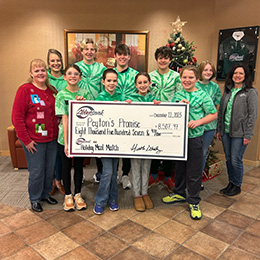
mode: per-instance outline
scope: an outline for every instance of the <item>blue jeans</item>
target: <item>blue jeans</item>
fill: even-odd
[[[204,131],[203,138],[203,158],[202,173],[203,173],[206,163],[207,156],[207,152],[212,141],[215,133],[215,130],[207,130],[209,131]]]
[[[243,170],[244,172],[243,165],[243,160],[242,162],[243,155],[246,149],[247,145],[243,145],[243,138],[238,138],[230,137],[228,133],[225,133],[222,137],[222,142],[225,154],[227,170],[228,170],[229,182],[230,182],[240,187],[242,183],[243,177]]]
[[[30,153],[22,143],[24,149],[27,162],[28,166],[29,175],[28,190],[29,194],[29,198],[31,202],[40,202],[41,199],[48,198],[49,194],[52,189],[52,183],[54,176],[54,172],[56,159],[57,149],[57,140],[52,140],[54,141],[43,143],[39,143],[35,146],[38,152]]]
[[[98,206],[105,207],[107,203],[112,203],[117,202],[118,194],[117,173],[117,167],[119,159],[117,158],[101,158],[102,163],[103,165],[103,169],[100,181],[98,190],[95,197],[95,201]]]

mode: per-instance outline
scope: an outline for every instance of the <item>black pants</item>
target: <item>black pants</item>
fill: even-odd
[[[96,159],[95,157],[96,161],[97,171],[102,173],[103,168],[103,164],[102,163],[101,158],[96,157]]]
[[[193,138],[188,138],[188,161],[176,161],[176,169],[174,177],[175,179],[175,186],[173,192],[182,196],[186,197],[186,186],[188,191],[188,195],[187,202],[190,204],[198,204],[201,199],[199,195],[201,189],[202,175],[201,175],[203,160],[203,136]]]
[[[171,160],[162,160],[162,164],[164,172],[164,176],[167,177],[171,177],[173,165],[173,161]],[[156,159],[153,159],[151,165],[151,174],[156,174],[158,173],[158,169],[160,164],[160,160]]]
[[[69,158],[65,155],[64,150],[64,146],[59,144],[60,154],[61,154],[62,166],[62,175],[63,183],[65,190],[65,194],[67,195],[71,194],[71,174],[72,162],[72,158]],[[81,191],[82,182],[83,174],[83,165],[84,157],[73,157],[74,163],[74,176],[75,194],[82,192]]]
[[[122,175],[124,175],[122,176],[127,175],[127,177],[129,173],[131,168],[131,159],[129,158],[122,158],[122,173],[123,171]]]

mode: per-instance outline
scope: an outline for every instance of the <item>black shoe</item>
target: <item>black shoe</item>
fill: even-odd
[[[43,210],[41,204],[37,202],[31,202],[31,206],[32,210],[38,212],[42,212]]]
[[[225,196],[233,196],[237,195],[241,193],[241,187],[234,185],[233,186],[233,187],[227,191],[223,193]]]
[[[44,201],[48,203],[49,204],[54,205],[58,203],[57,200],[50,196],[48,198],[44,198],[40,200],[43,201]]]
[[[228,191],[233,188],[234,184],[230,182],[229,183],[225,188],[224,188],[219,191],[221,192],[219,193],[224,194]]]

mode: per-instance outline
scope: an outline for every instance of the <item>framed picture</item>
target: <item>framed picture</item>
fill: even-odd
[[[98,49],[97,51],[96,60],[97,62],[101,63],[108,68],[114,68],[116,64],[115,63],[114,53],[115,47],[119,44],[124,43],[129,46],[131,53],[131,59],[128,65],[138,71],[147,71],[148,59],[148,49],[149,31],[126,31],[86,30],[72,30],[64,29],[65,49],[65,60],[66,64],[69,64],[77,62],[83,59],[80,48],[81,41],[87,38],[92,38],[96,44]]]
[[[231,68],[235,63],[242,62],[246,64],[249,68],[249,69],[252,74],[252,80],[254,80],[255,68],[257,53],[257,49],[259,34],[259,26],[254,26],[250,27],[247,27],[228,29],[219,30],[218,58],[217,63],[217,71],[216,80],[225,80],[228,73]]]

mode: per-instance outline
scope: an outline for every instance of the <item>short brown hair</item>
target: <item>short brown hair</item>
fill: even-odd
[[[161,56],[165,58],[170,58],[171,61],[173,57],[173,53],[172,51],[169,47],[165,46],[163,46],[158,48],[157,48],[154,55],[155,55],[155,59],[157,60],[159,56]]]
[[[183,67],[180,72],[180,77],[182,77],[184,71],[186,70],[193,71],[197,80],[199,77],[199,72],[197,67],[193,65],[187,65]]]
[[[215,67],[210,61],[206,60],[204,61],[202,61],[199,66],[199,80],[203,81],[201,80],[203,80],[202,73],[206,65],[209,64],[212,68],[213,75],[212,76],[210,79],[211,81],[216,75],[216,71]]]
[[[126,55],[128,54],[129,55],[131,54],[130,49],[126,44],[120,44],[116,46],[115,51],[115,56],[118,52],[119,55],[123,54]]]

